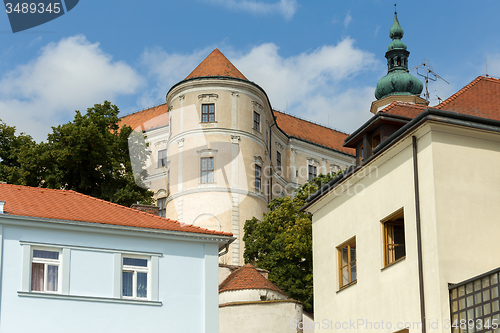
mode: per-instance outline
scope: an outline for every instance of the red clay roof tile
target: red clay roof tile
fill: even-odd
[[[246,264],[246,265],[242,267],[235,271],[226,278],[219,286],[219,293],[227,291],[243,290],[248,289],[266,289],[275,291],[285,295],[287,295],[276,286],[257,271],[257,269],[250,264]]]
[[[316,124],[275,110],[274,113],[278,127],[284,131],[288,135],[321,145],[350,155],[355,155],[355,150],[351,148],[343,147],[344,140],[348,137],[348,134],[344,133]]]
[[[167,112],[169,107],[165,104],[161,104],[135,113],[124,116],[120,120],[119,126],[128,125],[134,129],[141,127],[143,131],[148,130],[167,125],[169,122],[169,118]]]
[[[209,230],[190,225],[186,225],[170,219],[153,215],[72,191],[58,190],[6,184],[0,184],[0,201],[5,201],[4,212],[10,215],[44,218],[71,221],[87,222],[111,225],[192,233],[225,236],[232,236],[231,233]]]
[[[218,76],[238,78],[240,79],[247,80],[247,79],[226,57],[216,48],[185,78],[185,80],[197,77],[203,77]]]

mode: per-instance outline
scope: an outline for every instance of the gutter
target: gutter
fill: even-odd
[[[417,157],[418,153],[417,148],[417,140],[416,136],[412,136],[413,164],[414,168],[413,169],[414,180],[415,198],[416,221],[417,243],[417,257],[418,265],[419,287],[420,306],[422,329],[422,333],[426,333],[426,326],[425,303],[424,285],[423,274],[422,251],[421,221],[420,212],[419,178],[418,177],[418,161]]]

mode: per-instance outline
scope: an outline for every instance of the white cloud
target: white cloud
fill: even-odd
[[[349,11],[346,15],[346,16],[344,20],[344,28],[347,29],[349,25],[352,20],[352,17]]]
[[[62,39],[57,43],[50,43],[41,49],[40,56],[26,64],[18,66],[12,71],[0,78],[0,119],[10,125],[15,125],[19,131],[26,132],[39,141],[46,139],[46,134],[51,131],[49,126],[54,126],[72,119],[76,109],[84,110],[96,103],[102,103],[105,99],[112,100],[118,95],[134,93],[138,87],[142,84],[143,80],[129,65],[120,61],[112,61],[112,57],[101,50],[98,43],[91,44],[84,36],[80,35]]]
[[[292,18],[295,13],[297,8],[297,4],[296,0],[281,0],[275,3],[267,3],[259,1],[249,0],[203,0],[207,2],[223,6],[229,9],[233,10],[249,12],[254,14],[263,15],[271,14],[276,13],[281,15],[288,20]]]
[[[355,47],[353,39],[347,38],[335,45],[325,45],[315,50],[288,57],[282,57],[279,53],[279,49],[274,43],[267,43],[254,47],[249,53],[243,54],[231,51],[225,52],[228,59],[250,80],[261,86],[267,93],[273,107],[324,124],[328,123],[332,126],[347,131],[352,131],[371,115],[369,111],[370,104],[374,99],[374,87],[370,86],[356,87],[351,79],[360,74],[379,69],[381,65],[372,54]],[[143,60],[149,67],[149,75],[154,77],[158,83],[154,93],[143,97],[149,102],[144,105],[150,105],[164,101],[166,93],[171,86],[183,79],[210,53],[211,49],[196,52],[187,55],[169,54],[159,48],[144,53]]]

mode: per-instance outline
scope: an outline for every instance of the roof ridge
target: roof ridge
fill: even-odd
[[[349,133],[345,132],[333,127],[315,122],[299,116],[293,115],[287,112],[280,110],[274,109],[273,107],[273,111],[275,112],[278,112],[288,116],[293,117],[300,120],[305,121],[314,125],[315,125],[331,130],[344,134],[349,135]]]

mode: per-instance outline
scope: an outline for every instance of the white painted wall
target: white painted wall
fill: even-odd
[[[92,228],[84,228],[69,230],[11,226],[2,223],[13,220],[0,216],[0,223],[2,227],[1,261],[0,332],[48,332],[52,333],[65,332],[207,332],[218,333],[218,244],[198,242],[179,239],[178,241],[157,237],[153,234],[114,231],[113,233],[91,232]],[[69,293],[76,296],[106,297],[113,301],[113,253],[102,251],[108,249],[159,253],[158,264],[158,296],[161,306],[142,304],[133,304],[33,297],[22,297],[17,292],[22,290],[23,265],[23,255],[21,241],[39,243],[57,244],[97,248],[84,250],[70,249],[71,255]]]

